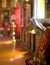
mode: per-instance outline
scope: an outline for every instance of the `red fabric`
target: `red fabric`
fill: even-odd
[[[20,12],[21,14],[20,10],[20,6],[18,2],[16,4],[15,10],[14,14],[15,12],[15,20],[16,30],[15,30],[18,35],[20,36],[20,27],[21,17]]]
[[[44,56],[44,60],[46,56],[49,56],[50,58],[50,29],[47,28],[43,33],[41,37],[38,45],[36,51],[36,56],[39,57],[39,56],[43,51],[44,49],[45,51]]]
[[[2,26],[3,28],[7,28],[8,27],[8,23],[4,22],[3,21]]]

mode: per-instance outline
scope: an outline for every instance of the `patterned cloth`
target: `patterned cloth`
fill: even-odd
[[[39,58],[41,61],[43,61],[43,63],[45,63],[46,60],[46,65],[48,65],[47,63],[50,63],[50,28],[47,28],[43,33],[40,39],[38,46],[37,47],[35,54],[36,57]],[[44,65],[44,64],[43,65]],[[50,64],[49,65],[50,65]]]

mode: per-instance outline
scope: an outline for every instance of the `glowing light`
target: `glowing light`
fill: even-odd
[[[14,25],[14,22],[12,22],[12,25]]]
[[[0,45],[5,44],[12,44],[12,40],[7,41],[9,40],[5,41],[1,41]]]
[[[25,0],[27,2],[30,0]]]
[[[10,61],[14,61],[13,57],[12,59],[11,57]]]
[[[15,35],[15,32],[13,32],[13,35]]]
[[[15,36],[13,36],[13,41],[15,38]]]
[[[15,0],[16,3],[18,0]]]
[[[38,2],[40,3],[36,6],[38,6],[38,12],[37,15],[38,13],[38,18],[41,19],[43,19],[45,16],[45,0],[39,0]]]
[[[45,0],[35,0],[34,3],[34,17],[38,19],[44,19],[45,17]]]
[[[15,38],[13,41],[16,42]]]
[[[16,27],[14,22],[12,22],[12,27],[15,28]]]
[[[23,55],[19,55],[15,56],[15,60],[16,59],[23,57]]]
[[[12,41],[7,41],[6,44],[8,44],[12,43]]]
[[[33,31],[27,31],[30,33],[35,34],[36,33],[35,30],[31,30]]]
[[[13,44],[16,44],[16,39],[14,39],[12,40]]]
[[[23,55],[18,55],[13,58],[10,58],[10,61],[14,61],[15,60],[23,57]]]
[[[35,30],[32,30],[31,33],[34,34],[36,33]]]

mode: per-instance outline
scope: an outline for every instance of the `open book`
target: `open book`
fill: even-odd
[[[44,31],[46,28],[46,27],[41,24],[43,23],[38,22],[37,19],[36,20],[33,16],[32,18],[30,18],[31,23],[36,27]]]

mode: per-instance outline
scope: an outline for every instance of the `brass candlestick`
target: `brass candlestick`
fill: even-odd
[[[15,46],[16,43],[15,34],[15,27],[16,27],[14,22],[12,22],[12,42]]]

